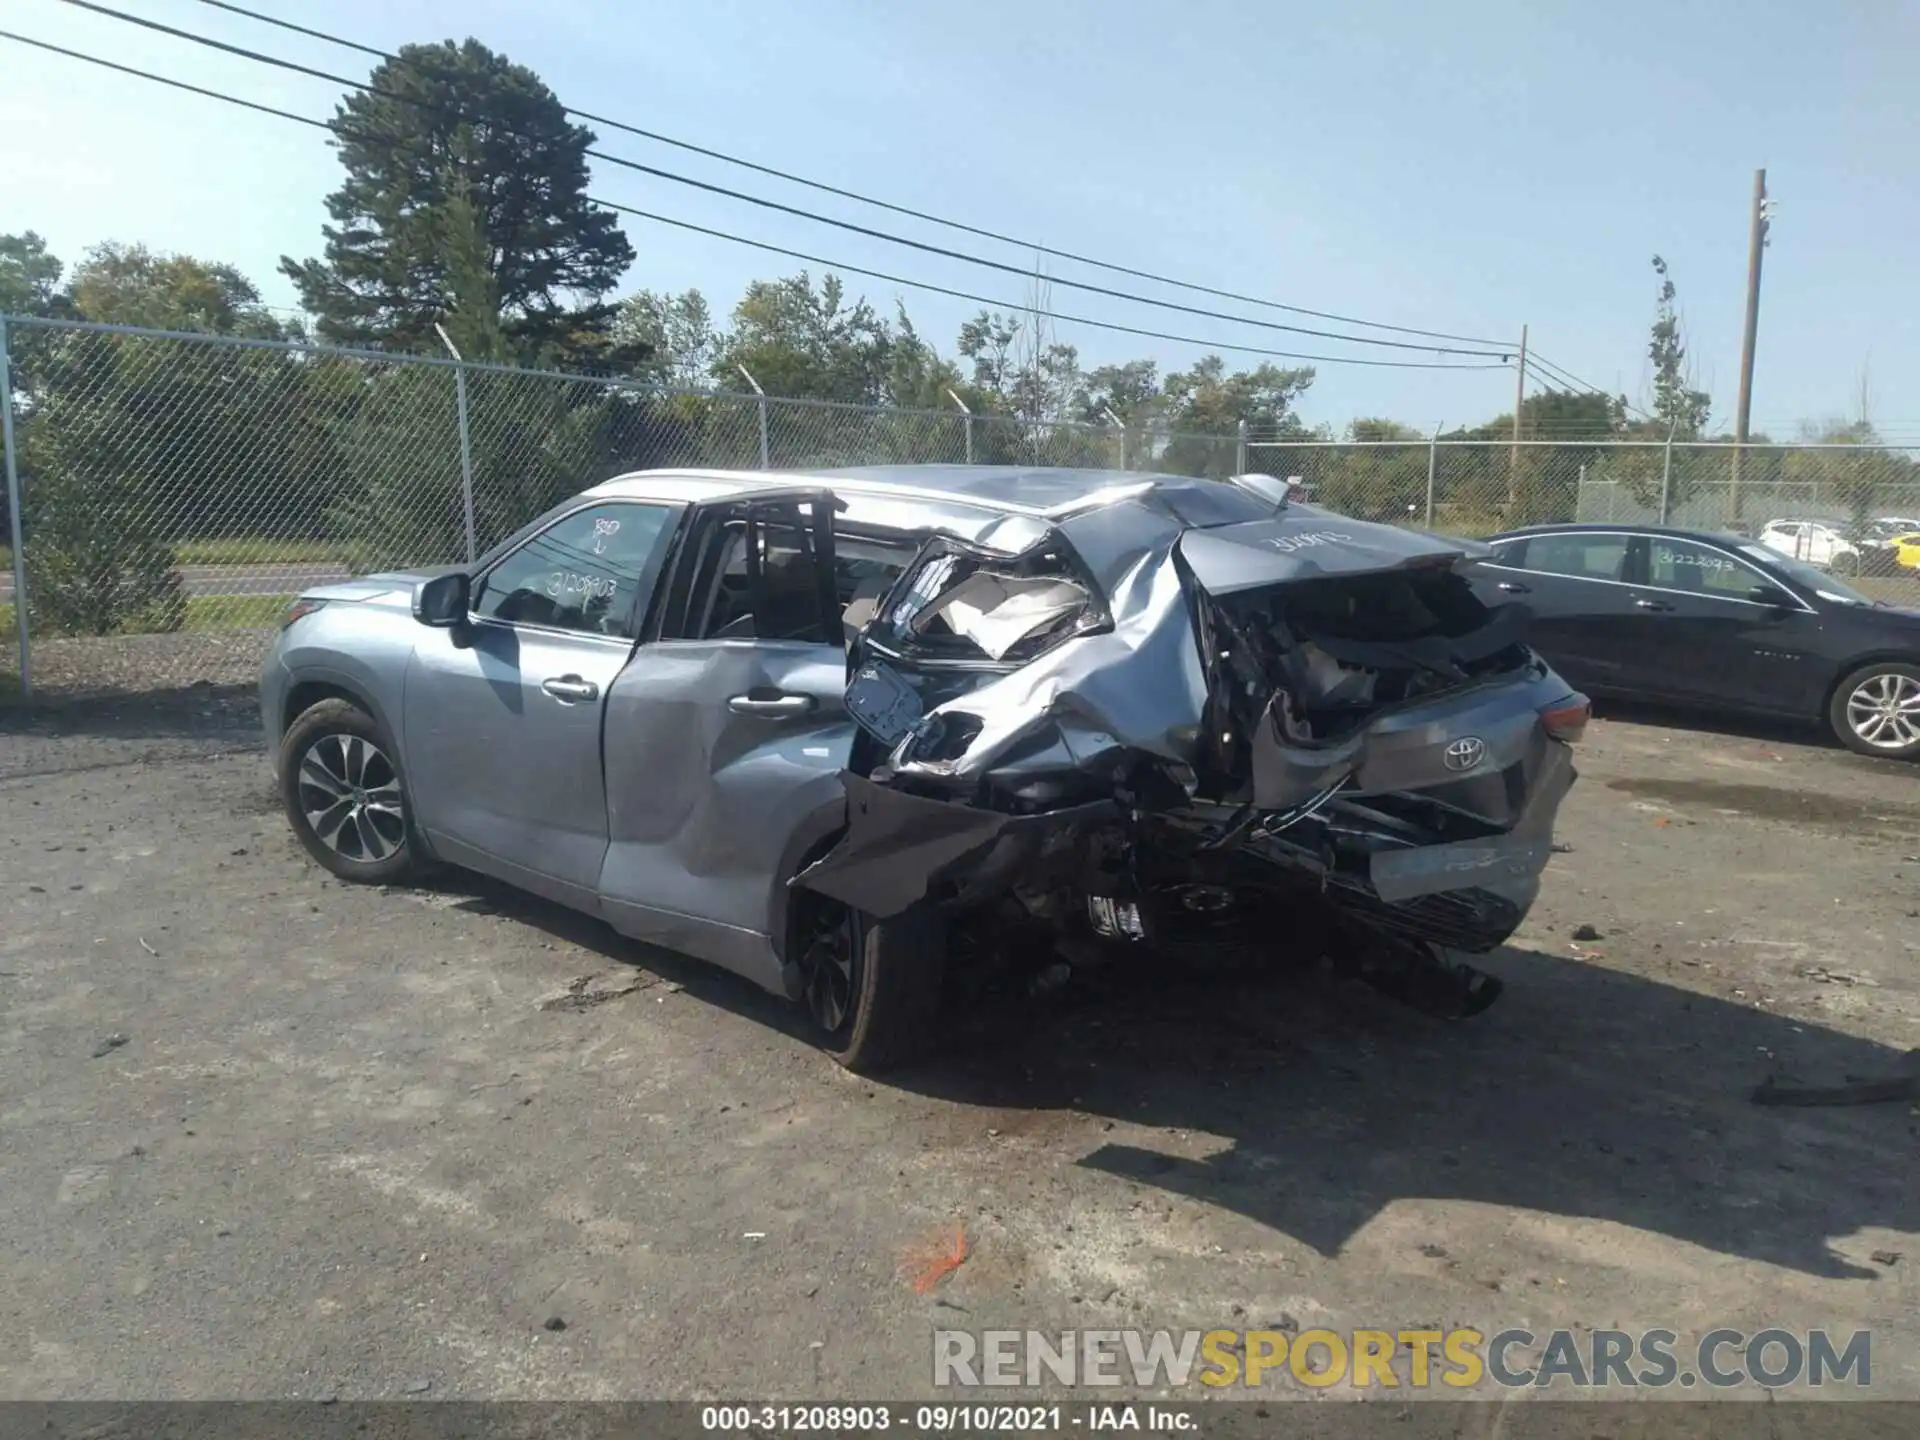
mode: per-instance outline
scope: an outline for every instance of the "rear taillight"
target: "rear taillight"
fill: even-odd
[[[1540,711],[1541,723],[1551,737],[1569,743],[1574,743],[1582,739],[1591,715],[1591,702],[1585,695],[1573,694]]]

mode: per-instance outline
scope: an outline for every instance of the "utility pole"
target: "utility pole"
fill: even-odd
[[[1515,401],[1510,459],[1510,477],[1508,501],[1509,516],[1518,499],[1520,460],[1520,444],[1522,429],[1522,411],[1524,400],[1528,342],[1528,327],[1523,325],[1519,346]]]
[[[1762,255],[1767,243],[1771,209],[1766,190],[1765,171],[1763,167],[1755,172],[1750,223],[1749,269],[1734,449],[1731,466],[1728,506],[1730,524],[1737,527],[1741,519],[1740,484],[1743,455],[1749,436],[1752,378],[1756,344],[1762,270]]]

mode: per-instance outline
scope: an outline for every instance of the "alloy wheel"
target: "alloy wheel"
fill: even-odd
[[[331,850],[349,860],[365,863],[384,861],[399,852],[406,841],[406,818],[398,771],[382,748],[357,733],[336,732],[319,736],[301,758],[298,773],[299,807],[313,833]]]
[[[836,903],[823,901],[817,905],[799,957],[805,1004],[813,1020],[827,1035],[839,1032],[854,1004],[855,963],[856,948],[860,942],[859,928],[852,911]]]
[[[1846,705],[1847,722],[1857,737],[1869,746],[1889,750],[1900,750],[1920,742],[1920,681],[1898,672],[1881,672],[1864,679],[1849,695]]]

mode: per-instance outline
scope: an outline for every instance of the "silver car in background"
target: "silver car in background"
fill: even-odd
[[[913,1056],[931,1038],[943,993],[1001,974],[1057,974],[1129,951],[1165,968],[1168,984],[1223,949],[1278,961],[1326,957],[1426,1010],[1464,1016],[1490,1004],[1498,983],[1455,957],[1493,949],[1516,929],[1535,896],[1588,706],[1524,643],[1524,610],[1482,605],[1460,571],[1476,544],[1357,521],[1299,502],[1266,476],[1222,482],[1124,472],[901,465],[806,474],[647,472],[614,478],[552,509],[467,568],[373,576],[312,590],[292,604],[262,673],[262,711],[291,826],[314,858],[344,880],[398,883],[432,861],[471,868],[601,918],[621,932],[713,962],[804,1005],[830,1053],[867,1071]]]

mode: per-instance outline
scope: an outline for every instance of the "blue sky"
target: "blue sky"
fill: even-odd
[[[1920,437],[1920,98],[1920,6],[1887,0],[1566,3],[1562,0],[1286,5],[1274,0],[980,0],[961,8],[898,0],[540,0],[252,2],[252,7],[382,46],[472,34],[540,73],[566,103],[862,192],[1102,259],[1320,310],[1465,335],[1530,335],[1545,356],[1600,387],[1643,398],[1656,251],[1672,266],[1694,363],[1721,422],[1735,409],[1752,170],[1764,164],[1777,207],[1762,309],[1754,420],[1772,431],[1858,407],[1864,373],[1875,419],[1901,438]],[[38,229],[69,261],[98,239],[134,240],[238,264],[277,305],[293,303],[276,258],[317,254],[324,199],[339,173],[320,133],[0,42],[0,230]],[[1022,282],[601,165],[593,183],[602,197],[911,278],[1022,301]],[[335,87],[202,50],[48,0],[14,0],[9,29],[319,117],[331,113]],[[1511,372],[1439,374],[1326,364],[1302,408],[1312,422],[1382,414],[1424,426],[1476,422],[1512,407]],[[799,269],[799,263],[629,220],[638,259],[623,288],[701,288],[724,311],[749,279]],[[601,149],[1024,266],[1032,253],[948,233],[609,131]],[[1422,357],[1231,326],[1056,288],[1056,310],[1219,341],[1379,358]],[[119,8],[357,77],[365,59],[184,0],[117,0]],[[849,286],[890,310],[896,294],[943,351],[972,306],[855,278]],[[1061,325],[1089,365],[1147,354],[1176,369],[1203,350]],[[1242,308],[1048,261],[1057,279],[1072,276],[1220,309]]]

